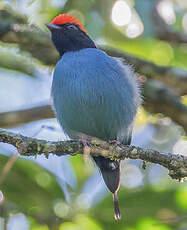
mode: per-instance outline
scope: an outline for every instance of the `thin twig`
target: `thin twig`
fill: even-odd
[[[153,8],[152,15],[153,22],[156,30],[156,34],[158,39],[163,40],[171,43],[182,44],[186,44],[187,42],[187,34],[180,31],[175,30],[172,26],[169,26],[159,14],[159,12],[157,8],[158,4],[162,1],[161,0],[157,0],[156,2],[155,0],[155,4]]]
[[[48,105],[41,105],[41,104],[39,105],[31,106],[31,107],[24,109],[17,110],[5,112],[0,113],[0,127],[2,128],[7,127],[11,127],[17,125],[23,124],[29,122],[44,119],[53,118],[54,116],[54,114],[52,110],[51,105],[47,104]]]

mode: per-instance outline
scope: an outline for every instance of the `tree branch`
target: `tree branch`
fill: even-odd
[[[167,25],[163,18],[160,16],[158,11],[157,7],[160,1],[160,0],[159,1],[155,1],[155,5],[153,9],[152,16],[156,32],[157,38],[164,41],[176,43],[181,44],[183,43],[187,43],[187,34],[183,33],[179,31],[174,30],[171,26]]]
[[[126,158],[135,159],[140,159],[149,162],[159,164],[168,169],[169,170],[169,174],[173,179],[177,179],[181,180],[187,176],[187,157],[180,155],[176,155],[160,153],[157,151],[149,149],[143,149],[139,147],[132,146],[118,145],[114,145],[98,140],[94,140],[89,142],[91,156],[92,155],[96,156],[100,155],[114,160],[121,160]],[[17,134],[0,129],[0,142],[7,143],[12,145],[16,147],[20,155],[27,156],[36,156],[40,154],[45,154],[46,157],[48,157],[50,153],[60,156],[67,155],[73,155],[82,154],[84,150],[82,145],[79,140],[71,140],[67,141],[55,142],[26,137],[19,134]]]
[[[5,112],[0,113],[0,127],[11,127],[17,125],[23,124],[28,122],[35,121],[43,119],[53,118],[54,116],[54,114],[52,110],[51,105],[47,104],[48,105],[37,105],[26,109],[18,110],[13,111]]]
[[[181,99],[175,92],[172,88],[166,87],[168,86],[162,83],[163,82],[152,80],[148,80],[144,85],[144,89],[143,93],[145,98],[145,102],[144,106],[146,110],[152,113],[161,113],[169,117],[175,122],[182,126],[187,133],[187,106],[181,103]]]
[[[110,47],[105,46],[103,48],[109,55],[122,58],[128,63],[133,66],[133,69],[138,73],[145,76],[149,79],[156,80],[158,80],[175,89],[175,91],[181,95],[187,94],[187,71],[175,67],[167,66],[159,66],[151,62],[132,56],[132,55]]]

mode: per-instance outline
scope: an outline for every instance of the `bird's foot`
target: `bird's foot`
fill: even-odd
[[[90,146],[90,142],[86,139],[81,139],[80,142],[83,146],[84,147],[88,146],[89,148]]]
[[[111,144],[115,146],[119,145],[120,143],[120,141],[116,139],[108,142],[110,143],[108,144]]]

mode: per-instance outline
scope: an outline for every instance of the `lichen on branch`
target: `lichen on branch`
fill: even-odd
[[[96,156],[100,155],[108,158],[118,160],[122,160],[126,158],[135,159],[139,159],[144,161],[161,165],[169,170],[169,174],[171,178],[181,180],[187,176],[187,157],[179,154],[175,155],[168,153],[161,153],[155,150],[149,149],[144,149],[139,147],[133,146],[129,146],[120,144],[118,145],[105,142],[97,139],[89,142],[90,154]],[[51,154],[58,155],[58,156],[69,155],[73,156],[79,154],[83,154],[84,148],[80,140],[72,140],[56,142],[37,139],[23,136],[15,133],[0,129],[0,142],[7,143],[12,145],[16,147],[19,154],[25,156],[35,156],[43,154],[47,157]]]

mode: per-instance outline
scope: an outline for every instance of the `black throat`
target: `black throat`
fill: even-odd
[[[52,32],[52,40],[56,48],[60,55],[60,56],[64,56],[62,55],[67,52],[76,51],[87,48],[97,48],[95,44],[91,38],[77,26],[74,29],[69,26],[72,24],[65,24],[67,25],[63,25],[60,29],[54,30]]]

